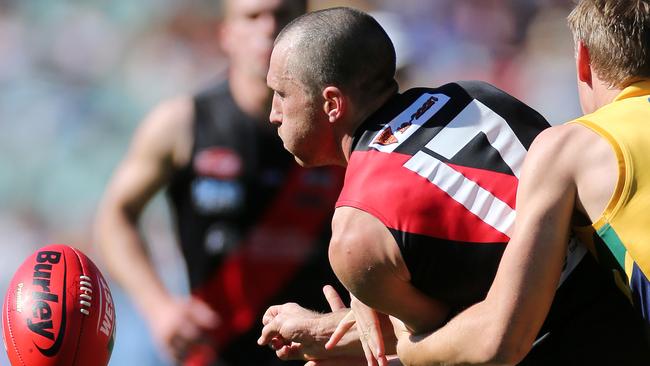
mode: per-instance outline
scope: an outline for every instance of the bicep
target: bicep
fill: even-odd
[[[365,304],[381,312],[398,318],[415,331],[429,331],[440,326],[447,317],[449,308],[442,303],[423,294],[410,283],[410,277],[394,239],[386,227],[372,215],[357,209],[346,207],[336,209],[333,228],[333,240],[330,246],[330,261],[336,274],[349,291]]]

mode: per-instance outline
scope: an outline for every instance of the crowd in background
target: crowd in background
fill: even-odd
[[[130,136],[145,112],[163,98],[199,89],[220,77],[227,66],[215,41],[219,8],[216,0],[92,0],[78,1],[0,0],[0,249],[0,289],[3,295],[14,270],[30,252],[48,243],[66,243],[80,248],[101,263],[92,246],[91,227],[95,209],[110,173],[128,146]],[[385,27],[395,42],[398,53],[399,75],[403,88],[418,85],[432,86],[455,80],[476,79],[486,80],[509,92],[538,110],[552,123],[561,123],[579,115],[574,69],[573,46],[565,19],[572,4],[571,0],[358,0],[354,1],[312,0],[311,9],[342,5],[352,6],[371,12]],[[149,339],[144,325],[119,289],[114,286],[118,319],[116,344],[111,365],[163,365]],[[159,210],[164,201],[160,196],[144,217],[148,240],[168,243],[166,251],[153,253],[159,265],[168,268],[181,268],[164,210]],[[167,270],[164,275],[173,288],[184,291],[182,270]],[[2,352],[0,364],[9,364]]]

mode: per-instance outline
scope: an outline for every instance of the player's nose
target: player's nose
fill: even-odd
[[[271,108],[270,114],[269,115],[269,119],[270,123],[276,126],[279,126],[282,122],[282,114],[275,108]]]

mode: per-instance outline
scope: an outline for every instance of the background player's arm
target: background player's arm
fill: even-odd
[[[410,283],[410,274],[402,258],[398,247],[393,237],[383,223],[373,216],[356,208],[342,207],[336,209],[333,221],[333,236],[329,249],[331,265],[338,278],[351,293],[364,304],[382,313],[394,316],[402,320],[415,332],[431,331],[441,325],[448,315],[447,306],[423,294]],[[391,334],[384,334],[387,355],[393,353],[395,344]]]
[[[516,364],[529,352],[550,308],[563,266],[569,234],[569,228],[577,196],[574,175],[578,170],[581,145],[571,141],[571,132],[565,125],[549,129],[540,134],[531,147],[525,161],[517,196],[517,216],[514,234],[504,253],[495,279],[485,300],[465,310],[433,334],[424,337],[412,336],[404,329],[398,336],[398,355],[406,365],[459,364]]]
[[[175,329],[181,326],[172,324],[174,317],[184,318],[198,312],[204,320],[198,320],[199,324],[214,321],[214,316],[208,308],[193,301],[189,304],[181,304],[169,294],[155,270],[138,229],[138,221],[142,211],[147,203],[166,183],[175,167],[185,164],[190,158],[193,109],[193,103],[189,97],[166,102],[157,107],[143,122],[135,134],[129,150],[122,162],[118,166],[108,186],[99,209],[95,227],[95,236],[110,274],[127,292],[147,319],[154,334],[173,357],[179,357],[177,353],[185,347],[183,339],[196,338],[197,329],[186,327],[183,331]],[[180,337],[174,335],[180,331],[186,333]],[[188,309],[185,315],[181,309]]]

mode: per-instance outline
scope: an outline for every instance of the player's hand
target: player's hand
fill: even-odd
[[[388,361],[385,354],[385,349],[383,341],[383,336],[379,319],[379,314],[373,309],[364,304],[351,294],[351,310],[342,321],[338,324],[337,328],[330,339],[325,346],[328,349],[332,349],[355,323],[356,326],[368,366],[388,366]]]
[[[334,312],[339,311],[347,308],[346,306],[341,298],[335,289],[330,285],[325,285],[322,290],[325,297],[333,313]]]
[[[193,297],[182,299],[175,298],[161,305],[149,321],[149,325],[156,342],[169,357],[177,362],[181,361],[191,347],[204,341],[205,337],[205,333],[219,326],[220,320],[218,314],[202,301]]]
[[[335,290],[330,286],[324,286],[323,291],[333,313],[321,314],[304,308],[295,303],[288,303],[270,307],[264,315],[262,320],[264,325],[261,336],[258,340],[258,345],[267,345],[276,351],[277,357],[283,360],[289,360],[296,359],[305,361],[325,358],[329,357],[326,352],[324,345],[338,322],[344,315],[345,306]]]
[[[323,342],[319,342],[319,336],[317,333],[319,326],[319,320],[323,315],[313,311],[306,309],[295,303],[288,303],[281,305],[271,306],[265,313],[262,320],[264,326],[260,337],[257,342],[260,345],[267,345],[271,348],[276,351],[276,355],[283,360],[288,360],[297,359],[308,360],[314,357],[313,353],[317,353],[318,344]]]

